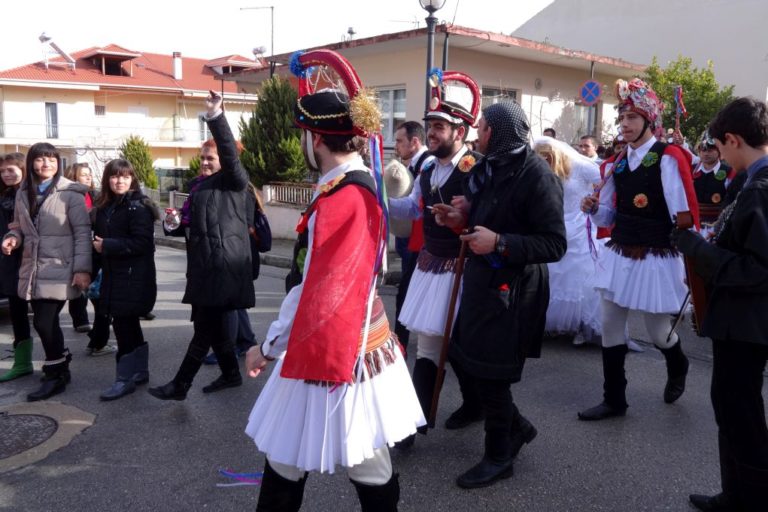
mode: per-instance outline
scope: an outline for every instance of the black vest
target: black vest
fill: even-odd
[[[616,190],[617,204],[615,223],[611,236],[611,243],[626,247],[642,247],[664,249],[671,249],[669,236],[673,228],[663,191],[660,162],[667,144],[657,141],[651,148],[637,169],[631,172],[626,157],[615,164],[613,175]]]
[[[455,167],[443,186],[433,192],[430,181],[437,164],[437,160],[433,160],[423,168],[419,177],[422,196],[424,204],[423,219],[423,224],[425,247],[430,254],[443,258],[457,258],[459,254],[461,245],[458,234],[448,227],[438,225],[433,214],[427,207],[440,203],[449,204],[454,196],[460,196],[464,194],[463,185],[465,174]],[[480,156],[467,151],[462,159],[468,155],[473,155],[477,161]]]
[[[714,204],[719,205],[725,197],[726,189],[726,181],[729,168],[722,164],[717,172],[702,173],[697,177],[695,172],[693,181],[697,199],[699,204]]]

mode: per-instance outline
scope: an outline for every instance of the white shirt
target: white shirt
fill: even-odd
[[[674,223],[674,216],[679,212],[690,210],[677,163],[674,157],[662,154],[660,163],[662,187],[670,218]],[[615,191],[615,184],[613,179],[609,178],[601,190],[598,211],[590,216],[598,226],[607,227],[613,225],[616,212],[613,203],[613,198]],[[628,167],[625,171],[633,172],[638,169],[643,159],[656,141],[655,137],[651,137],[651,139],[635,150],[629,145],[627,153]],[[608,173],[612,168],[615,162],[606,165],[605,172]]]
[[[416,177],[411,193],[407,196],[400,198],[389,198],[389,212],[391,216],[400,219],[408,219],[415,220],[421,217],[423,212],[419,205],[422,197],[420,178]],[[463,144],[461,148],[451,159],[447,164],[442,164],[437,160],[431,176],[431,185],[439,187],[444,185],[460,160],[469,149]],[[422,166],[422,168],[436,157],[431,156],[426,159]],[[446,204],[450,204],[451,198],[443,198]]]

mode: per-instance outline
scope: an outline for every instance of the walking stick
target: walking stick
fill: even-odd
[[[445,366],[453,323],[455,307],[457,300],[463,272],[467,248],[467,241],[462,241],[457,263],[455,269],[455,276],[448,309],[437,373],[428,421],[428,425],[434,425],[436,418],[439,397],[443,384],[445,376]]]

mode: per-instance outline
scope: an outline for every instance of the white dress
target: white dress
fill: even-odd
[[[301,470],[333,473],[336,465],[352,467],[373,456],[376,449],[389,446],[415,432],[417,427],[426,424],[401,352],[392,339],[374,352],[382,358],[390,358],[390,363],[382,365],[373,376],[365,364],[358,365],[363,370],[354,383],[331,387],[302,380],[281,377],[280,372],[303,285],[293,287],[282,303],[278,318],[271,324],[262,350],[265,355],[278,358],[275,367],[253,408],[245,432],[253,439],[259,450],[267,454],[270,460],[295,467]],[[348,171],[365,169],[361,159],[332,169],[320,179],[321,185]],[[305,275],[311,264],[315,214],[308,223],[309,235],[308,250],[305,262]]]
[[[594,288],[596,263],[590,251],[589,238],[593,240],[595,249],[599,250],[601,245],[595,240],[596,226],[591,225],[589,232],[587,226],[588,217],[579,209],[582,198],[593,193],[593,188],[600,180],[599,168],[595,163],[579,155],[570,155],[572,166],[571,175],[563,182],[564,196],[564,218],[566,230],[567,252],[560,261],[548,264],[549,276],[550,298],[545,329],[549,333],[576,333],[583,331],[586,339],[601,335],[601,326],[599,304],[599,295]]]

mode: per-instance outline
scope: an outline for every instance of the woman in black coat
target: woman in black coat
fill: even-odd
[[[113,317],[113,328],[118,344],[116,381],[110,389],[101,394],[101,400],[113,400],[135,391],[135,385],[148,382],[148,346],[144,339],[139,318],[152,310],[155,302],[157,291],[154,257],[154,222],[157,217],[157,210],[149,199],[140,192],[138,179],[130,163],[122,159],[109,161],[105,168],[102,179],[102,191],[94,210],[94,240],[95,260],[102,270],[102,279],[97,313]]]
[[[188,211],[187,264],[187,283],[183,301],[191,305],[194,334],[184,358],[174,379],[162,386],[150,388],[149,393],[162,400],[184,400],[209,348],[215,352],[222,374],[202,391],[208,393],[242,385],[242,381],[233,340],[227,334],[227,319],[230,311],[254,307],[255,293],[252,278],[252,262],[248,228],[247,175],[239,160],[235,141],[222,110],[222,98],[212,92],[205,101],[208,108],[206,119],[215,143],[212,147],[204,144],[200,159],[211,159],[220,170],[197,182],[191,197]]]

